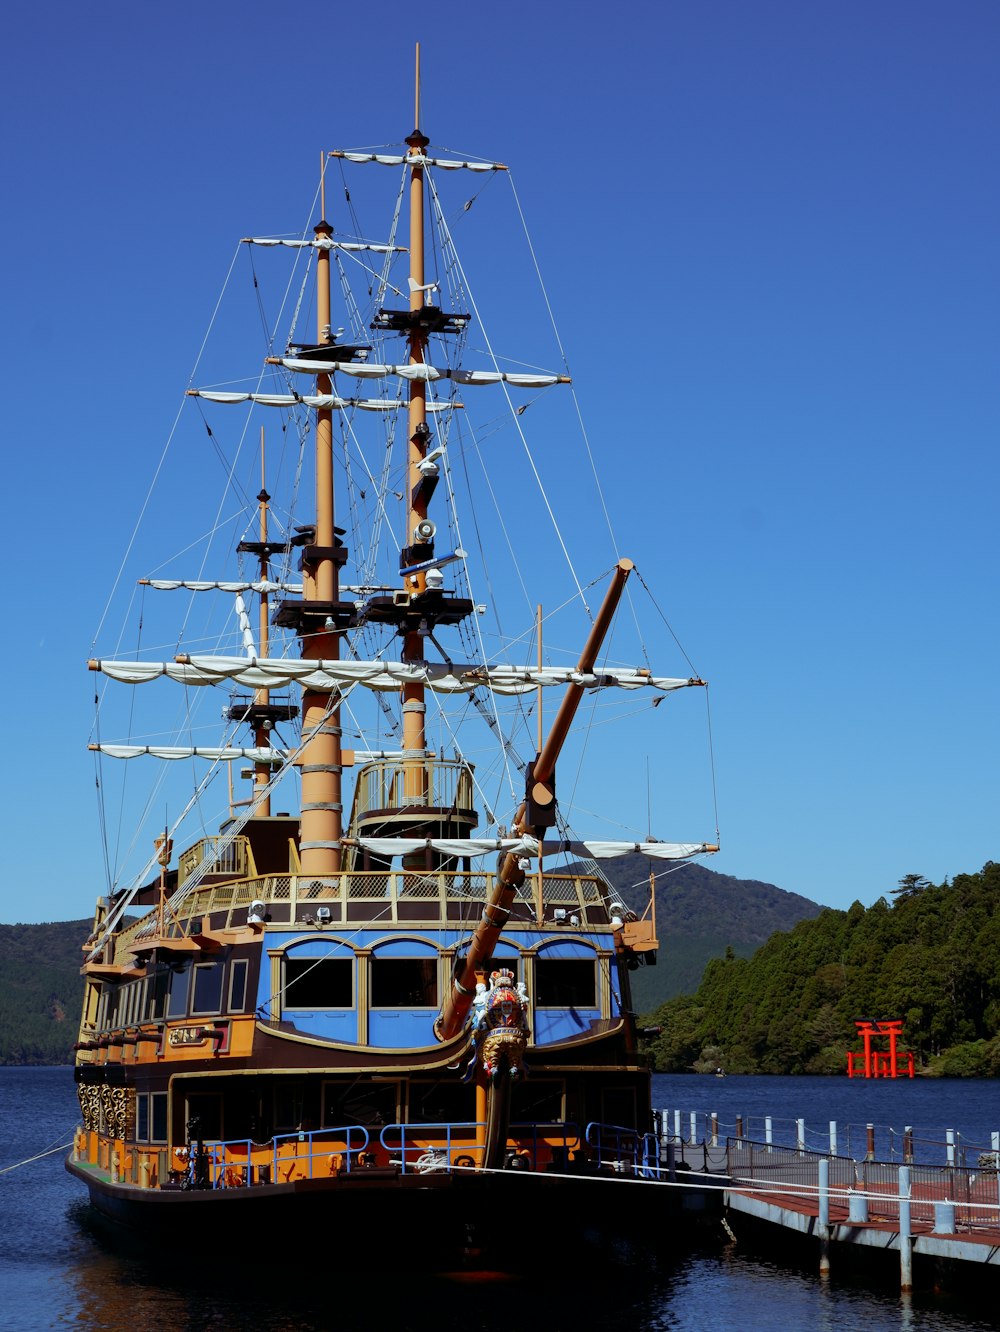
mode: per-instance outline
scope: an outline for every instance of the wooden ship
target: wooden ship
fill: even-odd
[[[398,154],[331,152],[322,161],[395,168],[409,212],[407,244],[345,240],[323,216],[301,240],[252,237],[249,245],[298,249],[310,258],[317,335],[266,359],[288,393],[188,390],[201,403],[281,410],[306,418],[315,464],[314,509],[301,524],[277,523],[260,436],[260,494],[238,550],[241,580],[142,579],[144,589],[236,598],[241,651],[231,656],[178,652],[169,660],[93,658],[88,665],[118,685],[223,689],[227,738],[216,748],[94,740],[95,760],[178,758],[249,768],[250,796],[175,856],[174,826],[165,827],[142,874],[100,896],[82,967],[87,982],[74,1071],[83,1119],[67,1162],[99,1212],[141,1234],[247,1237],[272,1219],[318,1222],[343,1240],[389,1220],[437,1246],[479,1244],[495,1220],[508,1235],[510,1212],[567,1233],[593,1211],[568,1191],[657,1178],[661,1165],[630,988],[632,970],[656,959],[656,919],[621,902],[599,869],[602,857],[641,850],[657,865],[717,850],[715,843],[577,840],[560,816],[555,771],[582,699],[622,688],[655,700],[703,681],[608,665],[601,657],[633,564],[618,558],[569,665],[545,664],[539,606],[531,661],[494,662],[448,640],[484,610],[471,595],[464,550],[438,540],[457,392],[562,390],[568,374],[464,369],[459,358],[474,315],[449,301],[426,270],[429,193],[438,174],[503,173],[501,164],[441,159],[420,127],[419,53],[415,128]],[[406,421],[399,472],[403,523],[390,552],[397,578],[379,582],[350,540],[341,443],[346,420]],[[496,702],[529,709],[533,753],[516,762],[521,791],[504,824],[484,799],[476,762],[432,740],[428,710],[461,701],[508,762],[517,757]],[[334,329],[332,269],[347,255],[407,266],[403,301],[389,280],[377,286],[366,330],[356,318],[349,338]],[[378,731],[343,734],[363,695],[378,711]],[[272,808],[282,783],[298,785],[298,815]]]

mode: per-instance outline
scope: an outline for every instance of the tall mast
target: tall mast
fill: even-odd
[[[427,496],[421,485],[420,464],[426,456],[428,437],[425,380],[411,380],[409,388],[408,430],[408,487],[406,547],[416,542],[415,529],[427,516]],[[403,750],[407,760],[404,770],[404,790],[407,804],[421,804],[425,802],[427,781],[424,757],[426,749],[425,692],[423,684],[408,683],[403,686]],[[424,286],[424,173],[422,164],[410,168],[410,312],[419,312],[427,301]],[[415,87],[415,129],[406,140],[409,157],[422,157],[430,141],[420,130],[420,50],[418,42],[416,49]],[[424,363],[427,340],[427,330],[414,319],[409,330],[409,361],[411,365]],[[421,660],[425,654],[422,637],[417,625],[404,633],[403,660]],[[406,591],[419,596],[427,586],[425,572],[408,575]]]
[[[300,835],[301,870],[304,874],[329,875],[340,871],[342,823],[340,710],[337,695],[308,690],[303,693],[302,720],[303,751],[301,755],[302,791]],[[334,556],[333,411],[329,408],[317,409],[315,432],[316,476],[316,526],[313,544],[304,547],[304,600],[333,604],[339,600],[339,568]],[[317,248],[317,345],[331,344],[331,314],[330,249]],[[302,634],[303,659],[335,659],[339,657],[339,635],[333,630],[333,620],[328,616],[322,629]],[[321,219],[314,229],[318,240],[332,237],[333,229],[325,219],[324,156],[321,171]],[[333,393],[330,374],[317,376],[317,393],[324,396]]]
[[[266,584],[269,575],[268,538],[268,503],[270,498],[265,485],[265,451],[264,430],[262,426],[260,434],[261,468],[261,489],[257,497],[259,508],[259,532],[261,551],[259,558],[259,574],[261,583]],[[255,812],[257,817],[269,817],[271,812],[270,795],[261,795],[271,780],[272,770],[268,764],[256,764],[254,772],[254,795],[261,798]],[[261,657],[265,659],[269,656],[269,600],[267,592],[262,590],[259,603],[259,649]],[[265,715],[258,715],[254,734],[257,748],[270,747],[271,720]],[[271,694],[266,686],[255,692],[255,702],[262,710],[267,708]]]

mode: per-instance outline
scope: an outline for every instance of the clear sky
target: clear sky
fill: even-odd
[[[87,916],[102,876],[89,739],[94,679],[83,666],[237,237],[300,225],[322,148],[397,142],[412,126],[412,47],[424,43],[424,123],[435,144],[512,164],[623,546],[650,579],[700,672],[710,680],[723,850],[711,868],[772,882],[833,906],[872,901],[911,871],[938,881],[998,855],[998,355],[1000,324],[1000,9],[994,1],[746,0],[407,6],[288,8],[253,0],[160,6],[55,3],[6,12],[2,61],[3,446],[10,603],[3,624],[7,718],[0,921]],[[661,837],[711,837],[713,826],[676,827],[652,798]],[[640,740],[621,760],[637,773],[644,825],[646,752]]]

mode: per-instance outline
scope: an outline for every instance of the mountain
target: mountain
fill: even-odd
[[[935,886],[916,873],[903,876],[889,903],[884,896],[867,908],[857,901],[847,911],[828,909],[771,938],[748,960],[732,956],[709,963],[696,994],[676,997],[658,1008],[653,1021],[663,1030],[648,1047],[660,1071],[705,1071],[722,1064],[728,1072],[746,1074],[843,1073],[848,1051],[860,1049],[856,1021],[903,1020],[902,1048],[913,1052],[921,1071],[943,1076],[1000,1077],[1000,864],[989,861],[981,869]]]
[[[645,966],[632,974],[634,1005],[639,1013],[649,1012],[674,996],[696,990],[708,960],[725,956],[728,948],[738,957],[748,957],[776,931],[791,929],[798,921],[817,916],[822,908],[818,904],[769,884],[718,874],[699,865],[685,865],[658,878],[656,890],[657,925],[660,942],[658,966]],[[77,1035],[83,991],[81,944],[91,929],[91,920],[28,925],[0,925],[0,1064],[47,1064],[69,1062]],[[641,913],[648,896],[649,861],[638,853],[601,864],[602,871],[627,905]]]
[[[638,1013],[648,1013],[673,996],[696,991],[708,960],[725,956],[729,948],[735,956],[748,958],[777,931],[788,931],[799,921],[816,917],[825,908],[810,899],[761,881],[740,879],[712,871],[699,864],[686,864],[657,878],[655,892],[657,932],[660,943],[656,967],[645,966],[632,974],[634,1007]],[[637,853],[615,860],[601,862],[601,870],[627,906],[641,913],[648,899],[649,871],[658,864]]]
[[[79,1028],[84,983],[79,971],[83,958],[80,946],[92,929],[92,919],[79,921],[36,924],[0,925],[0,1065],[52,1064],[69,1062]]]

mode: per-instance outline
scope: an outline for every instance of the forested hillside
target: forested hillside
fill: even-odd
[[[83,990],[81,945],[90,932],[92,921],[82,921],[24,925],[0,925],[0,1064],[51,1064],[68,1062],[79,1027]]]
[[[882,897],[867,909],[856,901],[847,912],[829,909],[772,938],[748,960],[730,954],[709,963],[697,993],[669,1000],[649,1020],[663,1026],[662,1034],[649,1044],[657,1068],[664,1071],[706,1070],[722,1065],[728,1073],[842,1073],[848,1049],[858,1048],[854,1020],[904,1019],[904,1044],[928,1071],[945,1075],[1000,1076],[1000,865],[988,861],[982,870],[936,887],[917,875],[906,875],[888,901]]]
[[[740,879],[713,871],[700,864],[683,864],[664,874],[660,863],[653,862],[656,878],[656,920],[660,945],[656,967],[644,967],[632,974],[633,1003],[637,1011],[645,1012],[677,994],[694,992],[710,959],[723,956],[729,947],[738,956],[748,957],[776,931],[790,929],[797,921],[817,915],[823,907],[809,899],[761,881]],[[641,914],[648,903],[650,861],[638,853],[600,862],[600,870],[629,906]]]

